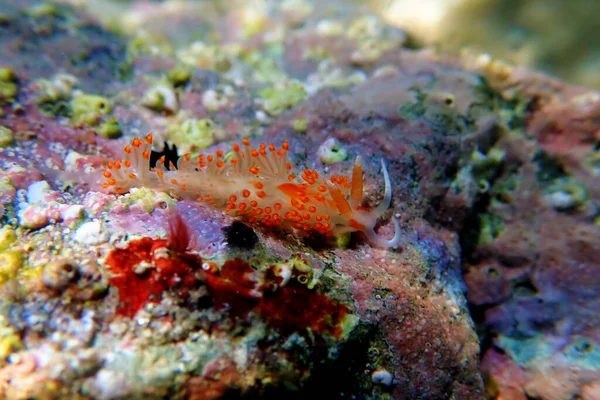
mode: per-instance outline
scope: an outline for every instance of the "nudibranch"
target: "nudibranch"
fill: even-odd
[[[363,232],[371,243],[380,247],[398,247],[400,240],[400,227],[396,217],[391,217],[396,229],[393,239],[386,240],[376,235],[374,228],[379,217],[383,215],[390,205],[392,194],[390,178],[384,160],[381,163],[385,187],[383,199],[373,210],[362,207],[364,170],[361,158],[356,158],[351,176],[332,176],[326,179],[315,170],[305,169],[298,177],[288,159],[288,143],[284,141],[280,149],[271,144],[263,144],[254,149],[246,137],[241,144],[233,144],[232,151],[225,155],[220,149],[211,155],[201,155],[192,158],[189,154],[179,157],[175,165],[162,157],[152,169],[150,163],[152,135],[148,135],[144,138],[136,138],[124,148],[124,159],[108,163],[104,176],[106,180],[101,186],[108,192],[122,194],[134,187],[143,187],[172,193],[181,198],[196,200],[222,209],[246,222],[267,227],[277,227],[310,235],[315,233],[330,237],[356,231]]]

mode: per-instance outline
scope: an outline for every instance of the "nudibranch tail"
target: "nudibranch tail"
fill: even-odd
[[[358,226],[372,244],[378,247],[389,248],[395,248],[399,247],[401,238],[401,230],[399,222],[395,216],[391,217],[395,228],[395,233],[392,239],[387,240],[378,236],[374,231],[374,227],[378,219],[386,212],[390,205],[392,197],[392,187],[390,178],[385,161],[381,159],[381,169],[384,179],[384,196],[382,200],[375,209],[368,211],[365,210],[359,205],[355,207],[354,218],[350,221],[352,225]],[[357,168],[362,169],[362,161],[358,156],[353,171],[353,185],[356,176],[361,175],[361,189],[362,187],[362,171],[356,172]],[[358,204],[362,201],[362,192],[361,198]]]
[[[381,162],[381,166],[384,177],[384,198],[374,211],[376,215],[381,215],[390,207],[392,196],[392,187],[390,178],[385,161],[382,158]],[[378,237],[374,243],[372,238],[368,239],[379,247],[395,248],[399,246],[401,230],[399,222],[395,216],[392,216],[392,220],[395,228],[395,233],[393,239],[387,240]]]
[[[392,218],[396,231],[392,239],[386,240],[377,236],[374,230],[377,221],[389,208],[392,196],[391,181],[384,161],[381,165],[384,178],[385,188],[383,200],[375,209],[369,210],[361,205],[364,195],[364,170],[362,158],[357,157],[350,178],[343,175],[324,178],[315,170],[305,169],[298,176],[293,170],[288,158],[289,145],[286,141],[277,149],[274,144],[262,144],[254,149],[246,137],[241,144],[233,144],[231,152],[225,155],[221,149],[210,155],[201,155],[192,158],[189,154],[183,155],[174,163],[162,157],[152,169],[150,162],[152,135],[147,135],[144,139],[134,138],[130,145],[124,147],[124,159],[109,162],[104,175],[106,180],[101,187],[110,192],[122,194],[134,187],[143,187],[171,192],[180,197],[208,203],[248,222],[266,227],[278,227],[306,234],[316,233],[329,237],[355,231],[362,231],[373,245],[384,247],[398,247],[400,240],[400,227],[396,218]]]
[[[401,236],[401,228],[399,222],[395,216],[393,216],[392,219],[395,229],[395,233],[392,239],[387,240],[381,237],[377,236],[373,230],[363,231],[370,242],[377,247],[384,248],[398,248],[400,244]]]

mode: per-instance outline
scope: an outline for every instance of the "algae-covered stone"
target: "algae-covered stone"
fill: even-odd
[[[471,161],[474,168],[474,172],[477,177],[485,179],[488,179],[495,174],[497,170],[502,163],[505,157],[505,151],[498,148],[493,148],[485,154],[478,150],[474,150],[471,157]]]
[[[366,81],[368,75],[364,71],[341,67],[335,63],[336,62],[330,59],[319,62],[318,69],[315,73],[311,74],[307,79],[306,89],[308,94],[315,94],[319,89],[324,87],[341,88],[359,84]]]
[[[0,147],[5,147],[14,144],[14,134],[12,130],[6,127],[0,125]]]
[[[218,92],[215,90],[209,89],[203,93],[202,100],[204,106],[209,110],[214,112],[225,107],[229,104],[229,100],[228,96]]]
[[[140,103],[145,107],[158,112],[164,112],[170,114],[175,113],[179,108],[179,103],[178,98],[172,83],[165,79],[164,79],[159,82],[147,90]]]
[[[292,127],[295,131],[300,133],[302,132],[306,132],[306,131],[308,127],[308,119],[306,118],[299,118],[292,121]]]
[[[312,290],[316,285],[319,281],[320,274],[316,273],[316,271],[311,264],[307,259],[299,255],[298,255],[291,258],[290,261],[293,268],[293,275],[300,284],[306,285],[307,288]]]
[[[23,345],[19,335],[16,333],[0,337],[0,366],[5,364],[7,358],[13,353],[22,349],[23,349]]]
[[[14,250],[6,250],[0,253],[0,284],[3,284],[10,280],[15,278],[19,270],[23,265],[23,256],[22,252]]]
[[[16,76],[12,70],[7,68],[0,68],[0,105],[12,103],[15,99],[17,95],[18,91],[18,87],[17,80]]]
[[[42,79],[37,82],[37,91],[35,100],[42,112],[52,115],[60,115],[69,116],[71,113],[71,107],[69,102],[72,96],[73,91],[78,84],[78,80],[75,76],[67,74],[58,74],[51,79]]]
[[[267,10],[263,3],[262,7],[260,3],[256,3],[248,2],[242,13],[242,28],[244,36],[249,37],[253,36],[265,30],[267,26],[268,20]]]
[[[278,115],[304,101],[306,94],[304,87],[300,82],[289,82],[281,86],[265,88],[259,92],[261,103],[265,111],[272,115]]]
[[[16,189],[13,185],[11,179],[7,176],[5,176],[0,178],[0,197],[2,197],[6,195],[9,196],[15,193]]]
[[[383,53],[394,48],[399,48],[406,39],[405,34],[399,30],[390,29],[381,19],[373,15],[364,15],[357,18],[353,21],[345,32],[346,36],[355,40],[356,44],[356,50],[351,54],[350,58],[353,63],[360,65],[377,61]]]
[[[12,226],[8,225],[6,225],[1,228],[0,229],[0,251],[4,251],[8,249],[10,245],[16,241],[16,235],[14,230]]]
[[[455,193],[469,193],[475,196],[475,192],[486,193],[493,189],[491,183],[496,177],[505,157],[505,151],[501,149],[495,148],[490,149],[486,154],[476,148],[472,151],[471,156],[464,167],[459,170],[451,186]],[[498,187],[493,192],[499,194],[501,191]]]
[[[188,83],[191,77],[191,68],[187,66],[183,65],[179,65],[170,70],[167,75],[167,79],[176,87],[183,86]]]
[[[321,162],[325,164],[331,164],[339,162],[346,160],[348,153],[344,146],[335,138],[329,138],[319,147],[318,151],[318,155]]]
[[[215,136],[222,135],[222,128],[217,125],[212,119],[199,119],[191,118],[186,120],[180,126],[171,126],[168,131],[168,138],[172,141],[185,153],[194,153],[210,146],[215,142]]]
[[[564,179],[559,179],[547,189],[546,199],[548,203],[556,209],[562,211],[571,210],[580,207],[589,200],[589,193],[586,187],[581,183],[569,178],[562,178]]]
[[[274,84],[282,81],[286,79],[287,75],[280,67],[273,58],[264,56],[266,55],[255,50],[241,55],[242,59],[253,71],[252,77],[255,81],[265,83],[270,83]]]
[[[16,82],[17,78],[15,72],[8,68],[0,68],[0,82]]]
[[[283,0],[281,3],[281,10],[286,18],[292,26],[298,25],[311,14],[312,14],[314,10],[314,6],[310,2],[306,0]]]
[[[123,199],[128,205],[138,205],[144,212],[150,213],[159,208],[164,208],[173,207],[175,200],[165,193],[143,188],[135,188],[130,190],[130,194]]]
[[[112,102],[107,98],[102,96],[89,94],[80,94],[72,99],[71,104],[73,120],[76,124],[84,124],[94,126],[98,124],[102,115],[106,115],[112,111]]]
[[[586,159],[586,163],[585,164],[589,169],[594,176],[600,176],[600,149],[594,152]]]
[[[8,357],[13,353],[24,348],[18,332],[14,327],[10,325],[8,320],[5,316],[0,316],[0,367],[6,363]]]
[[[32,6],[25,9],[25,12],[30,16],[36,18],[44,17],[49,16],[55,16],[59,15],[59,9],[55,5],[48,3],[43,3],[35,4]]]
[[[478,245],[483,246],[491,243],[499,236],[500,236],[504,229],[504,225],[502,219],[496,215],[490,214],[483,214],[479,217],[480,231],[479,230]]]
[[[351,240],[351,234],[349,233],[345,233],[335,237],[336,246],[341,249],[346,249],[349,247]]]
[[[177,56],[181,62],[190,66],[213,70],[219,72],[226,72],[231,68],[232,62],[229,55],[221,48],[219,46],[207,44],[201,41],[195,41],[188,47],[177,52]]]
[[[317,24],[315,29],[318,34],[324,36],[339,36],[343,34],[346,28],[343,22],[337,20],[331,19],[321,19]]]
[[[99,135],[110,139],[117,138],[121,136],[122,132],[121,128],[118,122],[114,117],[110,117],[109,119],[101,123],[96,130]]]

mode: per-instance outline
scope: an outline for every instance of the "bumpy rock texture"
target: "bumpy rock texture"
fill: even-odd
[[[378,399],[480,399],[487,394],[501,398],[597,398],[599,385],[598,310],[599,229],[598,212],[598,94],[486,60],[441,58],[430,51],[405,49],[406,34],[375,17],[333,2],[317,7],[306,1],[240,3],[228,8],[217,2],[134,2],[127,7],[107,2],[101,10],[27,1],[0,1],[0,220],[0,393],[7,398],[190,398],[195,399],[308,397]],[[107,161],[119,157],[125,143],[152,130],[157,145],[166,141],[185,153],[226,151],[245,136],[253,143],[288,141],[293,166],[336,175],[349,173],[356,155],[365,160],[366,207],[375,206],[384,195],[379,160],[386,159],[393,186],[393,203],[377,230],[381,237],[393,236],[392,214],[400,220],[403,242],[399,249],[374,249],[359,234],[328,243],[242,224],[215,208],[142,188],[120,196],[103,193],[97,179]],[[172,146],[161,154],[173,158]]]
[[[489,347],[484,354],[482,370],[490,376],[489,391],[513,398],[597,398],[600,361],[598,308],[600,229],[598,214],[598,158],[599,154],[598,113],[600,105],[597,92],[567,86],[539,75],[515,70],[508,75],[492,68],[489,82],[507,99],[526,99],[524,124],[520,130],[501,140],[505,152],[504,161],[485,197],[479,200],[477,215],[471,217],[472,224],[477,227],[478,235],[464,235],[465,279],[469,288],[468,298],[476,319],[481,321],[486,333],[483,343]]]

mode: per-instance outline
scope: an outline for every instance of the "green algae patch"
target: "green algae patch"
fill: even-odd
[[[8,356],[15,352],[23,349],[23,345],[21,341],[20,337],[17,332],[6,335],[0,334],[0,366],[2,366],[6,363]]]
[[[223,133],[222,128],[217,125],[212,119],[199,119],[191,118],[186,120],[180,125],[174,125],[169,128],[167,133],[168,139],[175,143],[183,153],[196,153],[214,144],[215,140],[215,136],[219,136]]]
[[[16,75],[11,69],[7,68],[0,68],[0,82],[16,82],[17,78]]]
[[[225,88],[212,89],[206,90],[203,94],[202,99],[202,105],[212,112],[215,112],[222,109],[227,107],[230,105],[231,99],[234,95],[233,89],[230,87],[223,87]]]
[[[10,129],[6,127],[0,125],[0,147],[5,147],[10,146],[14,144],[14,132]]]
[[[13,194],[16,192],[16,188],[14,187],[10,178],[6,176],[0,178],[0,196]]]
[[[586,159],[585,165],[594,176],[600,176],[600,150],[596,150],[589,156]]]
[[[588,191],[584,184],[570,178],[563,178],[557,180],[546,189],[546,199],[549,204],[559,211],[566,211],[578,208],[585,204],[590,198]]]
[[[140,103],[145,107],[156,112],[170,114],[174,114],[179,108],[179,101],[173,85],[168,79],[163,78],[158,82],[146,91]]]
[[[359,317],[353,314],[346,314],[343,319],[339,322],[338,327],[338,340],[347,340],[350,336],[351,333],[355,332],[355,328],[356,328],[360,321]]]
[[[252,80],[261,83],[269,83],[273,84],[284,81],[287,77],[287,74],[280,68],[275,60],[264,53],[254,51],[247,54],[242,54],[241,60],[249,66],[252,71]]]
[[[468,188],[472,186],[476,187],[479,193],[485,193],[491,190],[493,185],[493,181],[497,178],[500,168],[505,160],[505,151],[497,148],[492,148],[485,154],[478,149],[474,149],[465,166],[460,169],[451,185],[452,189],[457,193],[468,192]]]
[[[486,155],[478,150],[474,150],[471,156],[471,161],[473,168],[474,175],[479,179],[489,180],[493,178],[502,164],[505,158],[505,151],[497,148],[492,148]]]
[[[16,234],[12,226],[8,225],[3,226],[5,227],[0,228],[0,253],[6,250],[17,240]]]
[[[41,79],[36,82],[37,88],[37,92],[35,98],[36,103],[43,114],[53,116],[71,116],[71,110],[70,99],[71,101],[73,91],[78,84],[77,78],[68,74],[58,74],[51,79]]]
[[[128,195],[124,196],[121,201],[125,203],[128,206],[138,205],[144,212],[151,213],[157,208],[168,208],[174,205],[176,201],[166,193],[153,191],[155,190],[141,188],[133,188]]]
[[[345,147],[337,139],[333,138],[329,138],[320,146],[317,153],[320,161],[327,165],[341,162],[347,159],[348,153]]]
[[[172,83],[174,87],[179,87],[184,86],[190,81],[192,72],[190,67],[184,65],[180,65],[171,69],[167,74],[167,79]]]
[[[262,32],[266,29],[269,20],[268,19],[267,10],[263,7],[255,5],[250,5],[253,3],[248,3],[248,6],[246,6],[242,13],[241,24],[243,35],[245,38],[249,38]]]
[[[32,6],[25,9],[26,14],[33,18],[52,17],[61,15],[61,11],[55,5],[48,3],[41,3],[39,4],[35,4]]]
[[[312,290],[316,285],[319,281],[319,276],[315,272],[315,270],[308,260],[299,255],[290,258],[290,262],[293,271],[293,275],[300,284],[305,285],[308,289]]]
[[[263,89],[259,92],[260,101],[265,111],[272,115],[278,115],[290,109],[296,105],[304,101],[306,94],[304,87],[300,82],[290,82],[280,87],[271,87]]]
[[[292,121],[292,127],[295,131],[299,133],[303,133],[307,131],[308,127],[308,119],[306,118],[299,118]]]
[[[107,98],[102,96],[89,94],[79,94],[71,100],[71,107],[73,122],[78,125],[96,126],[100,121],[102,116],[110,113],[113,107],[112,102]]]
[[[226,72],[231,68],[232,64],[231,56],[220,46],[205,43],[201,41],[195,41],[189,46],[177,52],[177,58],[183,63],[192,67],[198,67],[211,70],[222,73]]]
[[[398,111],[401,118],[408,121],[412,121],[416,120],[420,118],[425,114],[426,110],[425,104],[426,94],[418,90],[414,90],[412,96],[414,96],[414,101],[409,101],[402,104],[398,107]]]
[[[13,353],[17,351],[22,350],[24,347],[20,338],[19,332],[14,328],[4,316],[0,316],[0,367],[5,365],[9,356]]]
[[[18,86],[16,74],[12,70],[8,68],[0,68],[0,105],[6,104],[10,104],[14,102],[18,93]]]
[[[10,280],[14,279],[19,271],[23,266],[24,258],[22,252],[14,250],[6,250],[0,253],[0,284],[4,284]]]
[[[483,214],[479,216],[479,227],[478,246],[483,246],[494,242],[496,238],[500,236],[504,230],[504,225],[503,221],[499,216],[492,214]]]
[[[96,131],[99,135],[109,139],[117,138],[122,135],[122,131],[120,126],[118,122],[114,117],[110,117],[108,120],[104,121],[97,127]]]
[[[351,242],[351,234],[349,233],[345,233],[335,237],[335,243],[337,248],[343,249],[347,249],[349,246]]]

